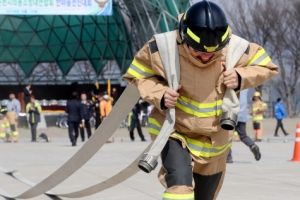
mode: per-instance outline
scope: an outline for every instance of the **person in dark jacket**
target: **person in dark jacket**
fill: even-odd
[[[114,87],[112,90],[111,96],[113,97],[113,101],[112,105],[116,105],[114,104],[118,101],[119,95],[116,88]]]
[[[36,139],[37,125],[40,121],[40,115],[41,111],[42,111],[41,106],[37,101],[36,103],[34,95],[33,95],[30,96],[30,101],[26,106],[26,112],[29,113],[29,123],[30,123],[32,139],[31,142],[36,142]]]
[[[71,99],[67,101],[67,104],[65,110],[67,114],[68,112],[68,127],[69,137],[72,144],[72,146],[76,146],[76,144],[79,132],[78,131],[80,120],[80,103],[77,98],[78,98],[78,96],[76,92],[73,92],[71,96]],[[74,130],[75,134],[74,136],[73,132]]]
[[[84,130],[85,127],[87,131],[88,138],[90,138],[91,134],[90,118],[92,117],[93,113],[93,104],[92,102],[87,100],[87,95],[84,93],[82,93],[81,96],[80,113],[81,120],[80,129],[80,133],[82,141],[86,140],[85,139]]]
[[[24,93],[24,98],[25,106],[27,106],[28,102],[29,104],[30,98],[31,93],[32,95],[31,85],[30,84],[26,86],[23,91]]]
[[[95,121],[95,129],[96,129],[100,126],[101,122],[101,118],[100,103],[103,98],[103,94],[101,92],[99,95],[98,93],[97,100],[94,102],[93,103],[94,115],[96,123]]]
[[[278,134],[278,130],[280,127],[283,132],[285,136],[289,135],[285,130],[282,123],[283,118],[289,116],[286,113],[284,108],[282,104],[282,99],[280,98],[277,99],[277,104],[275,106],[275,115],[277,122],[277,123],[274,136],[276,137],[280,136]]]
[[[136,126],[139,135],[141,139],[141,141],[146,141],[142,132],[140,123],[139,118],[138,118],[141,111],[141,105],[140,107],[139,103],[136,103],[134,107],[128,117],[129,119],[129,124],[128,122],[130,129],[130,137],[133,142],[135,138],[134,135],[134,130]]]

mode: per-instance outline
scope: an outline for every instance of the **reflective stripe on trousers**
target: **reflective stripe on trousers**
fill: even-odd
[[[18,136],[19,135],[18,131],[13,131],[15,132],[12,132],[13,137],[14,136]]]
[[[188,194],[176,194],[164,193],[163,196],[162,200],[194,200],[194,193]]]
[[[212,144],[198,141],[190,138],[179,133],[176,132],[171,134],[174,137],[179,139],[185,143],[189,150],[192,154],[199,157],[200,156],[208,158],[220,155],[226,151],[226,150],[232,146],[232,140],[231,140],[227,143],[225,145],[219,146],[213,146]],[[149,118],[149,127],[148,129],[150,134],[158,135],[160,130],[161,126],[154,118]]]

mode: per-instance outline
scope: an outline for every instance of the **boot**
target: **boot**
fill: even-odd
[[[259,147],[256,145],[254,145],[250,148],[252,152],[253,153],[256,160],[257,161],[259,161],[261,157],[261,152],[260,154]]]

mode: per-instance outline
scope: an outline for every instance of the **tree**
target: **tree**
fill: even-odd
[[[229,17],[231,26],[235,34],[239,35],[248,40],[256,43],[264,47],[274,62],[279,66],[280,70],[279,75],[274,78],[271,83],[274,88],[281,96],[285,101],[288,109],[287,110],[290,116],[297,114],[297,92],[296,87],[299,83],[300,73],[300,53],[299,55],[300,46],[299,39],[300,33],[299,29],[300,25],[300,1],[292,0],[281,1],[279,0],[260,0],[248,1],[236,0],[231,2],[231,4],[224,4],[225,10]]]

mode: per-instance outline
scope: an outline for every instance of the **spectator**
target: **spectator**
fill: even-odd
[[[134,133],[134,129],[137,128],[139,136],[140,136],[141,140],[142,141],[146,141],[142,132],[140,123],[139,118],[139,116],[141,112],[141,107],[139,103],[136,103],[134,107],[128,117],[129,118],[129,122],[128,124],[130,128],[130,137],[133,142],[135,140]]]
[[[82,141],[85,141],[84,129],[85,127],[87,131],[87,135],[89,139],[91,136],[91,130],[90,121],[89,123],[91,116],[92,118],[93,112],[93,105],[92,101],[88,100],[87,101],[87,97],[86,93],[82,93],[81,96],[80,112],[81,122],[80,129],[80,133]]]
[[[280,98],[277,99],[277,104],[275,106],[275,115],[277,122],[277,123],[274,136],[276,137],[280,136],[278,134],[278,130],[280,127],[283,132],[285,136],[289,135],[285,130],[283,126],[282,121],[284,117],[288,117],[282,104],[282,99]]]
[[[31,85],[30,84],[26,86],[23,91],[24,93],[24,98],[25,106],[29,103],[30,99],[30,95],[32,94]]]
[[[7,112],[6,116],[10,125],[10,133],[8,133],[7,142],[11,142],[12,140],[17,143],[19,135],[18,128],[18,117],[21,109],[19,99],[18,101],[15,97],[15,94],[12,92],[10,92],[9,96],[9,100],[7,104],[7,108],[8,112]]]
[[[36,138],[37,126],[40,121],[40,116],[41,110],[42,112],[41,105],[37,102],[35,101],[35,97],[34,95],[30,95],[30,101],[26,106],[26,113],[29,113],[29,121],[31,129],[31,135],[32,137],[31,142],[36,142]]]
[[[101,116],[100,107],[100,103],[103,98],[103,94],[99,94],[97,100],[94,102],[93,103],[94,114],[95,120],[95,129],[96,129],[100,126],[101,122]]]
[[[115,87],[112,89],[112,93],[111,96],[113,97],[113,101],[112,105],[116,105],[115,104],[117,101],[119,97],[119,95],[116,88]]]
[[[79,132],[78,131],[80,120],[80,103],[78,100],[78,96],[76,92],[73,92],[71,96],[71,99],[67,101],[67,104],[65,110],[67,114],[68,112],[68,131],[70,140],[72,144],[72,146],[76,146],[76,144]],[[73,133],[74,130],[75,136]]]
[[[109,98],[109,96],[106,92],[105,94],[100,94],[100,100],[101,98],[100,105],[100,110],[101,118],[101,122],[103,122],[108,115],[112,109],[112,104]],[[107,143],[111,143],[111,141],[112,140],[108,139]]]

